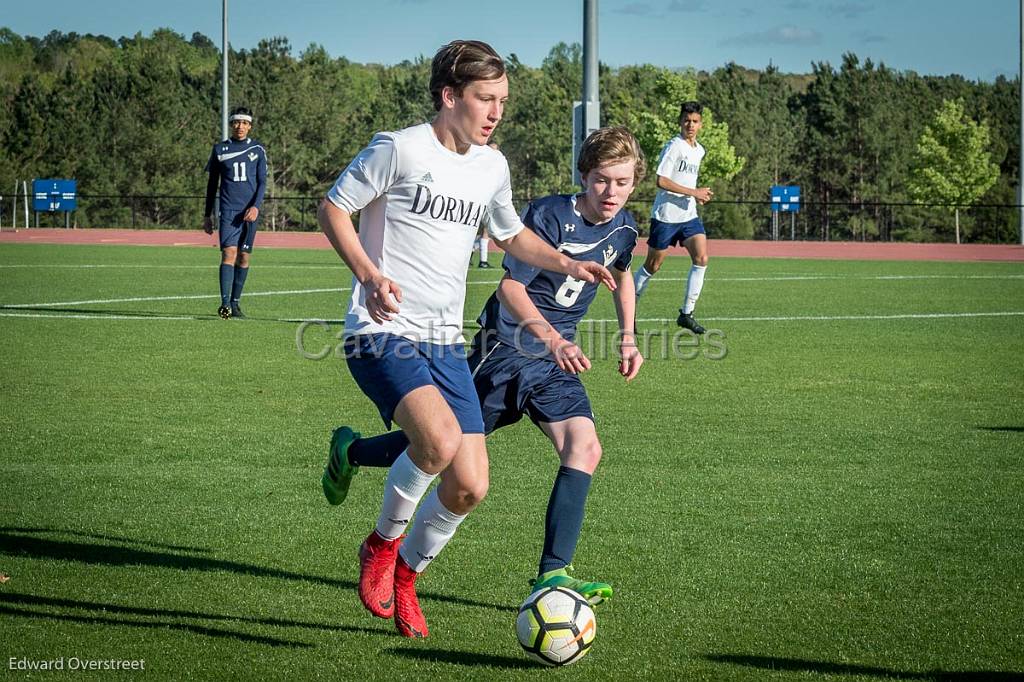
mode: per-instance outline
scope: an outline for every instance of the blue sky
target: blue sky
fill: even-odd
[[[900,69],[940,75],[958,73],[970,79],[990,80],[1001,74],[1012,77],[1019,71],[1019,0],[735,0],[599,0],[599,47],[602,62],[614,66],[642,63],[709,70],[731,61],[760,70],[771,61],[786,72],[808,72],[812,61],[839,63],[845,51]],[[582,0],[507,0],[503,2],[456,0],[229,0],[230,40],[235,48],[253,48],[262,37],[287,36],[297,54],[311,43],[321,43],[333,57],[343,56],[355,62],[394,63],[431,54],[449,39],[473,37],[489,41],[503,55],[514,52],[524,63],[537,66],[556,42],[582,42]],[[115,38],[166,26],[188,37],[197,30],[220,43],[221,0],[45,0],[45,11],[6,12],[0,23],[22,35],[42,36],[52,30],[105,34]]]

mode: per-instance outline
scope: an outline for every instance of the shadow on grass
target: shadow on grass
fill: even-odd
[[[883,677],[900,680],[918,680],[934,682],[1024,682],[1024,672],[972,671],[949,671],[907,672],[881,667],[766,656],[715,654],[703,657],[711,662],[739,665],[770,671],[806,672],[826,675],[859,675]]]
[[[148,617],[181,618],[220,621],[231,621],[281,627],[289,627],[322,630],[334,632],[338,631],[375,634],[389,633],[398,636],[397,631],[354,626],[317,623],[277,618],[257,618],[171,609],[159,609],[74,600],[0,591],[0,604],[15,604],[19,606],[40,606],[66,609],[91,610],[108,613]]]
[[[145,541],[136,540],[132,538],[67,530],[56,531],[47,529],[24,527],[7,527],[0,530],[15,533],[27,534],[42,533],[54,533],[63,535],[124,543],[153,548],[196,553],[209,553],[210,549]]]
[[[1024,426],[979,426],[977,429],[998,432],[1007,432],[1024,433]]]
[[[545,665],[517,657],[499,656],[469,652],[464,652],[448,649],[428,649],[416,647],[403,647],[389,650],[392,654],[400,657],[427,662],[437,662],[468,666],[486,666],[507,669],[548,669]]]
[[[0,310],[12,313],[22,312],[29,313],[42,313],[61,314],[58,316],[83,316],[87,315],[105,317],[127,317],[143,319],[150,318],[179,318],[185,320],[220,320],[215,311],[209,314],[199,313],[192,315],[151,311],[106,309],[99,309],[76,307],[35,306],[19,306],[0,306]]]
[[[13,616],[46,620],[56,620],[93,625],[97,624],[167,630],[175,630],[212,637],[239,640],[243,642],[295,648],[310,648],[314,645],[302,642],[256,635],[209,627],[164,621],[149,621],[125,620],[95,615],[83,615],[61,614],[8,607],[0,604],[0,613]]]
[[[346,590],[355,590],[356,582],[311,575],[228,560],[115,545],[44,538],[35,535],[63,535],[65,531],[54,529],[0,527],[0,553],[12,556],[26,556],[39,559],[67,560],[90,564],[116,566],[150,566],[187,571],[223,571],[258,577],[306,582]],[[513,609],[515,605],[488,603],[424,591],[418,593],[420,599],[432,600],[472,607],[506,611]],[[138,544],[150,544],[131,540],[124,540]],[[188,549],[184,551],[206,551]]]

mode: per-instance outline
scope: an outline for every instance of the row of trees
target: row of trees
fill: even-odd
[[[768,190],[775,183],[802,185],[805,208],[797,222],[797,238],[950,240],[1009,241],[1016,239],[1017,129],[1018,81],[970,82],[958,76],[925,77],[845,56],[838,68],[818,62],[807,75],[783,74],[771,66],[758,72],[730,63],[710,73],[679,72],[649,65],[601,68],[602,124],[627,124],[641,139],[653,168],[660,146],[678,130],[675,121],[681,99],[701,99],[708,108],[702,140],[709,151],[701,177],[715,188],[716,201],[705,207],[705,219],[715,236],[764,237],[769,229]],[[169,30],[115,40],[102,36],[52,33],[40,40],[0,28],[0,194],[10,192],[19,177],[76,177],[82,198],[76,222],[86,225],[198,226],[205,183],[202,167],[220,131],[220,56],[216,45],[199,33],[189,40]],[[254,133],[267,145],[271,167],[265,221],[278,228],[312,227],[312,204],[377,130],[395,129],[431,118],[433,111],[428,92],[429,56],[393,65],[355,64],[312,44],[296,56],[286,38],[273,38],[231,54],[231,102],[249,105],[258,115]],[[518,200],[571,190],[571,105],[581,91],[582,70],[579,46],[556,45],[539,68],[523,65],[513,53],[508,58],[512,95],[496,139],[509,160]],[[632,208],[643,223],[655,190],[650,179],[637,191]],[[1002,204],[963,211],[919,204]]]

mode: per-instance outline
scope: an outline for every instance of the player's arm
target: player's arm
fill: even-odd
[[[563,338],[560,334],[541,314],[529,296],[525,285],[511,278],[507,274],[500,282],[496,293],[499,300],[520,326],[543,343],[554,358],[559,367],[569,373],[576,374],[591,368],[591,363],[580,348],[573,343]]]
[[[595,262],[574,260],[559,252],[529,229],[522,229],[511,237],[501,240],[494,238],[498,245],[506,252],[523,262],[541,269],[569,275],[576,279],[588,282],[600,281],[614,292],[615,282],[611,274],[604,266]]]
[[[618,320],[620,328],[619,341],[619,371],[625,378],[627,382],[632,380],[637,374],[644,361],[636,342],[635,333],[635,312],[636,300],[633,276],[629,269],[621,270],[613,267],[611,271],[616,280],[618,286],[613,295]]]
[[[257,164],[256,181],[256,191],[248,209],[243,217],[246,221],[251,222],[256,220],[259,215],[264,197],[266,188],[267,164],[265,152],[260,154]]]
[[[685,187],[677,183],[665,176],[657,175],[657,187],[673,193],[692,197],[702,204],[709,202],[713,196],[713,192],[709,187],[691,188]]]
[[[212,234],[212,216],[215,198],[217,193],[219,181],[219,171],[216,165],[216,157],[211,153],[211,157],[207,165],[207,170],[209,171],[204,212],[203,229],[207,234]]]
[[[366,291],[366,307],[372,319],[379,323],[389,320],[400,310],[391,298],[400,303],[402,299],[401,290],[397,283],[384,277],[368,256],[360,243],[349,213],[338,207],[328,199],[323,199],[318,210],[318,221],[322,230],[338,254],[350,269]]]

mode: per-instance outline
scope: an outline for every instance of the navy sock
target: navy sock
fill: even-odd
[[[237,304],[240,300],[245,282],[248,272],[249,267],[243,267],[239,266],[234,269],[233,285],[232,288],[231,299],[232,303]]]
[[[409,441],[403,431],[393,431],[376,437],[356,439],[349,447],[347,452],[349,463],[356,466],[379,467],[390,467],[409,445]]]
[[[235,274],[235,269],[234,265],[221,263],[220,268],[220,286],[221,302],[222,306],[228,306]]]
[[[538,573],[543,573],[569,565],[572,561],[583,523],[585,507],[592,476],[582,471],[564,466],[560,466],[553,486],[546,513],[544,546]]]

